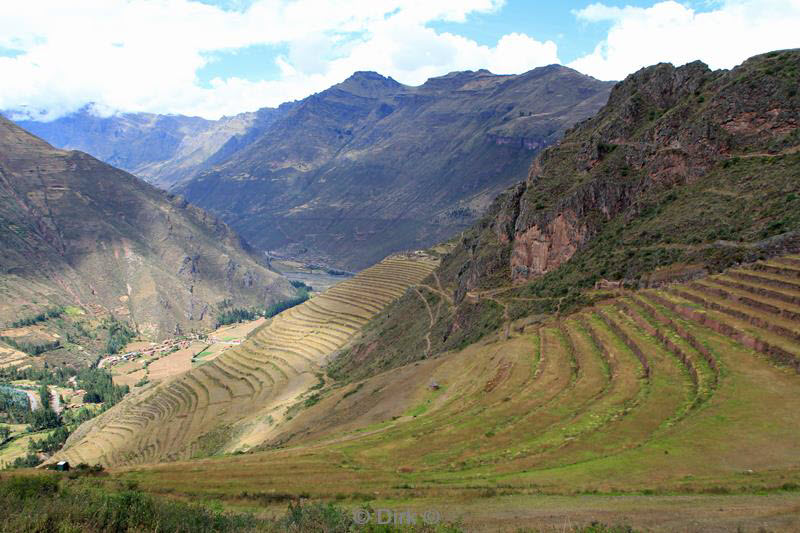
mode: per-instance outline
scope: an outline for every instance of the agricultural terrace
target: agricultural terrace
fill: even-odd
[[[121,476],[138,481],[142,488],[198,498],[214,495],[243,506],[260,494],[308,495],[311,499],[371,499],[373,507],[445,508],[445,517],[494,528],[512,527],[520,516],[562,527],[565,509],[582,507],[598,514],[584,518],[632,519],[635,525],[653,527],[679,500],[695,525],[736,529],[737,520],[752,520],[772,531],[797,528],[796,492],[800,487],[800,432],[797,427],[800,404],[800,256],[788,256],[736,269],[700,280],[657,290],[621,291],[617,297],[567,317],[528,325],[517,324],[461,351],[413,363],[346,386],[327,390],[318,401],[284,424],[262,452],[116,470]],[[359,290],[335,292],[339,303],[364,301]],[[616,497],[625,492],[637,494],[624,501]],[[329,300],[313,300],[317,308]]]
[[[246,342],[228,350],[213,360],[175,378],[135,392],[119,405],[79,429],[52,461],[65,459],[75,464],[125,465],[190,458],[260,444],[275,431],[275,427],[300,396],[319,383],[318,377],[328,356],[345,345],[360,328],[389,303],[403,294],[409,287],[422,281],[436,266],[436,260],[423,254],[393,256],[309,300],[278,315]]]

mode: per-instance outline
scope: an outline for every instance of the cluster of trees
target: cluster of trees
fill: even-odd
[[[309,293],[304,289],[299,289],[299,294],[297,297],[288,299],[274,304],[267,308],[265,314],[268,319],[290,308],[300,304],[309,299]]]
[[[52,429],[61,426],[63,422],[60,416],[48,405],[44,408],[28,411],[28,416],[26,421],[29,425],[31,431],[39,431],[47,429]]]
[[[26,394],[6,387],[0,387],[0,419],[10,423],[25,423],[27,419],[29,411],[28,399]]]
[[[18,380],[27,380],[34,381],[42,385],[52,385],[67,386],[69,379],[77,374],[77,370],[70,367],[66,367],[48,368],[46,362],[44,368],[36,368],[30,367],[23,369],[19,369],[15,367],[11,368],[0,369],[0,382],[8,382]]]
[[[12,347],[27,354],[36,356],[49,351],[57,349],[61,347],[61,343],[57,340],[49,342],[37,344],[23,341],[19,341],[14,338],[5,336],[0,336],[0,340]]]
[[[0,417],[7,422],[18,424],[29,424],[31,431],[37,431],[57,427],[61,424],[60,418],[50,407],[48,398],[48,403],[43,403],[44,408],[31,411],[27,397],[24,393],[10,392],[6,389],[0,389]]]
[[[38,452],[51,454],[59,450],[63,445],[69,436],[70,430],[64,425],[58,427],[52,432],[41,439],[31,439],[28,444],[28,451],[35,454]]]
[[[294,287],[300,289],[302,289],[310,293],[313,289],[313,287],[300,280],[290,280],[290,284]]]
[[[103,369],[93,368],[87,368],[76,373],[76,380],[78,387],[86,391],[84,398],[84,403],[103,403],[106,408],[118,403],[129,391],[128,385],[122,386],[114,385],[111,374]]]
[[[127,325],[119,321],[112,317],[105,322],[103,326],[108,329],[108,340],[106,346],[106,351],[110,354],[119,353],[137,334]]]
[[[256,319],[260,314],[256,311],[239,308],[233,308],[229,309],[226,309],[218,313],[215,327]]]
[[[0,386],[0,421],[4,418],[10,422],[28,424],[28,431],[33,432],[47,430],[54,430],[41,439],[31,439],[27,456],[16,459],[10,468],[31,467],[38,465],[41,461],[39,453],[51,454],[61,448],[72,431],[82,423],[92,418],[120,401],[129,390],[128,386],[117,386],[113,384],[111,373],[103,369],[89,368],[78,371],[72,368],[42,369],[29,368],[24,370],[10,369],[0,370],[0,380],[9,381],[22,379],[35,380],[39,385],[38,393],[42,401],[43,409],[30,410],[27,395],[8,386]],[[84,407],[78,410],[67,411],[61,416],[52,409],[48,385],[70,386],[69,381],[74,376],[76,386],[86,391],[84,398],[85,403],[103,403],[102,409],[91,410]],[[0,442],[5,440],[0,433]]]
[[[11,323],[11,327],[15,328],[28,326],[54,318],[60,317],[65,311],[64,307],[57,307],[42,312],[34,316],[20,319]]]

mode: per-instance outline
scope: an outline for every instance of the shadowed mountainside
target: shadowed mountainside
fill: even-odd
[[[112,314],[135,325],[142,334],[153,337],[171,334],[178,328],[187,331],[212,325],[217,305],[225,299],[240,307],[265,306],[295,294],[286,279],[262,265],[255,254],[228,226],[202,211],[82,152],[58,150],[0,116],[0,295],[0,320],[7,323],[51,305],[76,305],[97,316]]]
[[[567,127],[595,113],[605,103],[610,85],[567,68],[554,65],[513,76],[502,76],[483,71],[458,72],[430,80],[418,87],[409,87],[372,72],[358,72],[344,82],[294,104],[271,123],[260,136],[225,160],[175,189],[189,200],[222,216],[259,249],[288,248],[294,256],[321,257],[324,261],[348,268],[363,268],[395,250],[426,247],[467,227],[500,190],[522,177],[535,153],[559,139]]]
[[[352,270],[366,267],[395,251],[428,247],[468,227],[502,189],[523,177],[535,153],[559,139],[569,126],[592,115],[605,103],[611,84],[553,64],[521,75],[495,75],[485,71],[454,72],[413,88],[371,72],[359,72],[343,82],[306,99],[214,121],[193,117],[132,113],[100,118],[86,109],[51,122],[22,121],[18,123],[59,147],[82,150],[158,185],[180,193],[190,201],[219,215],[259,250],[273,250],[309,262],[321,262]]]

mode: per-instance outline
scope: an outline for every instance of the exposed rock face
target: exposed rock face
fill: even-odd
[[[507,246],[510,250],[506,276],[515,283],[530,281],[558,268],[591,242],[610,220],[620,216],[632,221],[641,215],[641,202],[649,194],[695,184],[734,155],[790,153],[797,144],[800,118],[797,94],[799,52],[791,51],[756,57],[733,70],[713,72],[699,61],[676,68],[665,63],[642,69],[614,87],[607,105],[594,117],[572,128],[558,145],[542,151],[531,166],[526,182],[512,189],[495,203],[487,217],[466,236],[462,245],[471,256],[459,271],[457,296],[482,284],[486,272],[498,267],[496,260],[501,254],[480,254],[483,249]]]
[[[200,209],[160,191],[129,174],[109,166],[84,153],[58,150],[0,117],[0,283],[4,295],[0,300],[0,322],[4,323],[50,305],[77,305],[100,316],[111,313],[136,325],[143,334],[159,337],[169,334],[178,327],[185,331],[210,326],[214,319],[213,310],[226,298],[239,307],[265,306],[294,294],[287,280],[263,266],[253,251],[226,225]]]
[[[551,270],[567,260],[576,252],[578,247],[586,237],[587,231],[586,225],[580,223],[574,213],[567,211],[558,214],[555,219],[542,228],[535,225],[515,235],[512,251],[511,262],[512,280],[527,279],[541,275]]]

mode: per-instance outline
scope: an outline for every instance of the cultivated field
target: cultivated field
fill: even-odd
[[[145,489],[196,498],[216,497],[244,507],[272,506],[278,495],[345,500],[357,507],[370,499],[372,507],[440,509],[444,516],[483,529],[513,530],[527,522],[555,527],[598,519],[656,529],[686,531],[766,530],[791,532],[800,528],[800,423],[800,256],[788,256],[661,290],[621,291],[616,298],[566,318],[521,327],[519,323],[465,350],[417,362],[344,387],[324,390],[323,397],[264,437],[279,448],[258,453],[121,469],[117,473],[140,482]],[[361,303],[360,293],[335,292],[343,302]],[[248,347],[268,349],[261,339]],[[281,321],[281,332],[292,326]]]
[[[107,412],[83,426],[71,436],[64,450],[50,461],[66,459],[73,463],[120,465],[190,458],[260,444],[275,431],[275,426],[295,403],[317,383],[326,357],[346,344],[360,327],[410,286],[422,281],[436,266],[435,259],[422,255],[392,257],[300,305],[278,315],[264,328],[242,345],[229,349],[212,361],[183,374],[179,377],[139,391]]]
[[[24,353],[4,344],[0,343],[0,368],[15,366],[19,367],[24,365],[28,356]]]

